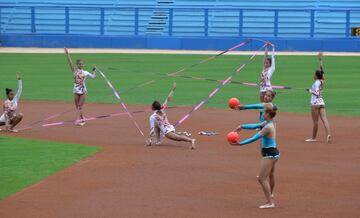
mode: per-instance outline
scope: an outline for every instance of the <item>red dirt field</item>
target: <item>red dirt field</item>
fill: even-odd
[[[54,127],[30,129],[15,135],[20,137],[78,143],[103,146],[103,151],[45,179],[41,182],[0,201],[0,217],[141,217],[287,217],[360,217],[360,157],[359,140],[360,118],[342,117],[329,117],[333,133],[333,144],[326,144],[323,128],[320,128],[319,143],[309,143],[303,142],[311,133],[311,116],[283,113],[279,113],[277,119],[277,139],[282,156],[277,165],[277,184],[275,194],[277,209],[260,210],[256,207],[265,201],[264,196],[256,178],[258,172],[260,159],[258,143],[242,147],[232,147],[225,141],[225,135],[240,123],[257,121],[258,115],[256,111],[239,112],[221,109],[199,109],[178,129],[191,131],[198,138],[196,150],[190,150],[187,144],[165,140],[161,146],[144,147],[144,141],[127,116],[101,119],[89,122],[83,127],[68,125]],[[22,102],[21,109],[25,116],[22,126],[45,117],[71,108],[72,104],[49,102]],[[98,104],[87,104],[85,110],[87,115],[99,115],[122,111],[120,105]],[[190,108],[177,108],[168,110],[169,119],[174,122],[187,112]],[[148,118],[149,112],[134,115],[145,132],[148,133]],[[197,136],[196,133],[201,130],[218,131],[218,136]],[[61,120],[72,118],[75,113],[62,116]],[[253,132],[243,132],[242,137],[250,136]],[[130,110],[145,108],[137,105]]]

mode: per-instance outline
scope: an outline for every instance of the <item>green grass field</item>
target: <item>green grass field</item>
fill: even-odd
[[[16,88],[15,72],[21,70],[24,84],[23,99],[31,100],[72,101],[72,76],[65,58],[64,54],[0,54],[0,85],[1,89],[8,87]],[[120,92],[152,79],[159,79],[161,74],[168,73],[197,62],[210,55],[181,55],[139,54],[73,54],[72,59],[81,58],[85,60],[86,67],[90,72],[92,64],[95,64],[106,73]],[[328,113],[334,115],[360,116],[360,98],[358,94],[360,90],[358,84],[360,80],[360,64],[359,57],[325,57],[326,84],[324,94]],[[317,58],[309,56],[278,56],[276,60],[276,70],[272,80],[273,85],[284,85],[304,89],[279,90],[276,102],[281,111],[308,113],[310,94],[305,91],[305,87],[309,87],[313,82],[313,72],[318,66]],[[171,105],[195,105],[218,85],[214,82],[191,80],[177,77],[178,88]],[[222,56],[217,59],[184,72],[183,75],[204,76],[214,79],[224,79],[250,56]],[[124,101],[129,104],[149,104],[155,99],[163,100],[166,96],[174,78],[168,78],[149,85],[123,94]],[[235,96],[245,103],[251,103],[258,102],[258,88],[231,84],[225,87],[213,98],[207,102],[206,107],[227,107],[227,99]],[[100,75],[96,80],[88,80],[87,84],[89,92],[88,102],[97,102],[116,103],[115,98]],[[233,80],[258,83],[261,68],[262,56],[260,55],[233,79]]]
[[[127,104],[144,104],[149,105],[155,99],[162,100],[166,97],[173,81],[177,81],[178,88],[171,104],[193,106],[212,91],[219,84],[215,82],[192,80],[181,78],[163,78],[161,74],[170,73],[210,56],[207,55],[114,54],[74,54],[72,59],[83,58],[87,64],[86,69],[90,71],[91,67],[95,64],[106,73],[120,92],[125,92],[122,96]],[[81,145],[29,140],[7,137],[0,137],[0,199],[4,198],[92,154],[100,150],[100,148]],[[7,87],[17,89],[16,72],[20,70],[23,80],[23,100],[73,101],[72,90],[73,79],[64,54],[0,54],[0,91]],[[326,84],[324,94],[328,113],[334,115],[360,116],[360,99],[359,95],[360,67],[359,57],[325,57]],[[272,80],[274,85],[284,85],[297,88],[290,90],[279,90],[275,101],[280,111],[308,113],[310,95],[305,91],[305,87],[309,87],[313,82],[313,71],[318,68],[317,58],[308,56],[277,56],[276,61],[276,70]],[[184,72],[182,75],[206,77],[213,79],[225,79],[239,66],[247,60],[249,56],[222,56],[217,59]],[[228,84],[217,95],[209,100],[204,107],[215,107],[226,108],[228,99],[232,97],[238,97],[242,103],[258,103],[258,88],[240,85]],[[114,96],[100,75],[96,80],[88,79],[87,84],[89,92],[88,102],[111,103],[116,103]],[[258,83],[263,58],[260,54],[255,60],[247,65],[233,80],[239,81]],[[127,92],[128,89],[153,79],[157,80],[156,83]]]
[[[22,139],[10,137],[0,137],[0,199],[3,199],[11,194],[19,191],[28,186],[33,184],[54,173],[66,167],[71,165],[80,160],[91,155],[100,150],[100,148],[76,144],[70,144],[33,140]]]

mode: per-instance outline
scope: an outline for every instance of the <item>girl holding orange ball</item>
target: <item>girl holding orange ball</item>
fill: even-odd
[[[260,122],[263,122],[264,120],[264,115],[263,117],[264,111],[264,109],[268,108],[271,109],[275,106],[272,102],[276,95],[276,92],[269,90],[270,91],[266,91],[264,95],[264,102],[256,104],[249,104],[247,105],[241,104],[238,102],[240,101],[235,98],[230,99],[229,104],[229,106],[231,109],[238,110],[258,109],[260,109]]]
[[[237,127],[235,131],[239,132],[243,129],[254,129],[263,128],[253,136],[247,139],[240,142],[236,141],[229,141],[231,145],[246,145],[261,139],[261,149],[262,157],[260,170],[259,174],[257,178],[262,188],[264,193],[267,200],[266,204],[259,206],[260,209],[274,208],[275,206],[273,193],[275,185],[275,165],[279,159],[280,155],[278,148],[277,150],[276,135],[276,130],[274,125],[273,120],[276,115],[276,105],[271,109],[266,107],[264,114],[264,120],[266,121],[256,124],[244,124]]]

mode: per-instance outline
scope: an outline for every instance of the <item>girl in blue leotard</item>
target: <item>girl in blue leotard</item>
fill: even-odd
[[[242,129],[256,129],[264,127],[252,137],[242,141],[238,142],[232,143],[232,145],[245,145],[256,141],[261,139],[261,149],[262,157],[260,170],[258,178],[259,183],[262,187],[264,193],[267,200],[266,204],[259,206],[259,208],[263,209],[270,208],[274,208],[275,206],[273,198],[273,193],[275,185],[275,176],[274,178],[275,170],[275,165],[280,156],[280,154],[277,148],[276,139],[276,131],[275,127],[273,123],[273,119],[276,115],[276,107],[271,109],[267,108],[264,113],[264,121],[256,124],[244,124],[239,126],[235,131],[239,132]]]

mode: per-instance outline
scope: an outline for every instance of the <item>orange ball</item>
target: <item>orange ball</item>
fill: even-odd
[[[235,108],[238,106],[239,106],[239,100],[236,98],[231,98],[228,103],[230,108],[234,109]]]
[[[230,132],[229,134],[228,132],[227,139],[229,143],[235,143],[239,141],[240,137],[238,133],[236,132]]]

